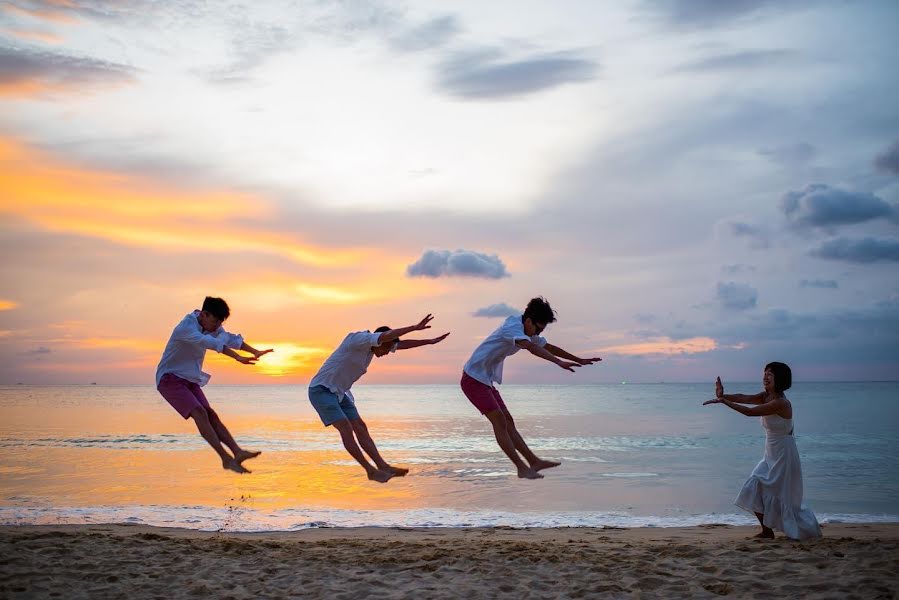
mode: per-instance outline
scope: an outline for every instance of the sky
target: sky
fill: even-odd
[[[9,0],[0,11],[0,383],[153,383],[157,363],[174,325],[210,295],[226,298],[233,313],[225,326],[259,348],[276,349],[252,367],[209,352],[205,364],[215,383],[304,384],[349,331],[412,325],[431,312],[433,328],[410,338],[452,333],[443,343],[376,358],[363,383],[455,383],[477,343],[535,296],[547,297],[559,317],[544,333],[550,342],[582,357],[604,358],[574,374],[522,352],[506,361],[505,383],[579,383],[732,380],[756,382],[768,361],[787,361],[797,380],[896,380],[899,363],[899,2],[884,1],[646,0],[592,2],[154,1]]]

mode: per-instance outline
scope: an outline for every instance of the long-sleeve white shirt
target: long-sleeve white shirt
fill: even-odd
[[[210,375],[202,371],[203,361],[207,350],[214,350],[220,353],[227,347],[239,350],[244,343],[241,335],[227,332],[220,326],[215,332],[204,332],[198,318],[200,311],[196,310],[184,317],[174,329],[164,351],[156,372],[156,381],[157,387],[163,375],[169,373],[203,386],[209,381]]]
[[[491,387],[495,383],[502,383],[504,360],[519,351],[520,347],[515,343],[519,340],[528,340],[542,347],[547,344],[547,340],[541,336],[527,336],[524,331],[521,315],[514,315],[507,318],[503,324],[489,335],[475,350],[470,358],[463,367],[463,371],[476,380]]]
[[[323,364],[319,370],[309,383],[310,388],[320,385],[326,387],[341,399],[346,394],[352,402],[354,399],[350,389],[355,382],[365,374],[374,356],[373,348],[380,344],[381,332],[375,333],[366,331],[348,333],[341,344]],[[391,347],[391,352],[395,352],[396,344]]]

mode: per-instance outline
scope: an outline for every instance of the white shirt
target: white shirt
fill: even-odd
[[[244,343],[241,335],[227,332],[221,326],[214,332],[204,332],[198,318],[200,311],[196,310],[184,317],[174,329],[164,351],[156,371],[156,381],[157,387],[163,375],[169,373],[203,386],[209,381],[210,375],[201,370],[207,348],[221,353],[226,346],[238,350]]]
[[[372,348],[379,345],[382,332],[372,333],[367,331],[349,333],[334,352],[323,364],[309,383],[309,388],[319,385],[326,387],[341,399],[346,394],[352,402],[355,401],[350,391],[351,386],[366,373],[374,355]],[[396,351],[396,343],[390,350]]]
[[[504,360],[519,351],[520,347],[516,344],[516,340],[528,340],[542,347],[546,345],[547,339],[537,335],[528,337],[525,333],[521,315],[514,315],[507,318],[504,323],[487,337],[475,350],[463,369],[469,376],[486,385],[492,386],[494,382],[501,384]]]

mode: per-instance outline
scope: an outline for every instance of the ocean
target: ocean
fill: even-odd
[[[151,386],[0,386],[0,524],[130,523],[232,531],[290,530],[327,526],[499,526],[522,527],[579,526],[680,526],[706,523],[755,524],[755,518],[731,503],[762,454],[765,436],[757,418],[748,418],[721,405],[701,406],[713,393],[713,384],[502,385],[501,391],[525,440],[539,456],[564,462],[539,481],[520,480],[495,443],[489,423],[471,406],[456,385],[355,385],[357,405],[383,455],[392,463],[411,468],[410,475],[382,484],[370,482],[343,449],[336,431],[324,428],[309,404],[304,385],[232,386],[209,384],[207,396],[242,447],[264,452],[246,465],[254,472],[243,476],[226,472],[191,423],[174,412]],[[805,501],[823,523],[899,521],[899,382],[796,383],[789,392],[804,475]],[[727,383],[728,393],[755,393],[761,383]]]

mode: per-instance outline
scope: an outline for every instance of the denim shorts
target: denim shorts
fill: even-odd
[[[345,394],[340,401],[336,394],[326,387],[321,385],[317,385],[309,388],[308,393],[310,401],[325,426],[329,426],[342,419],[356,420],[361,419],[353,401]]]

